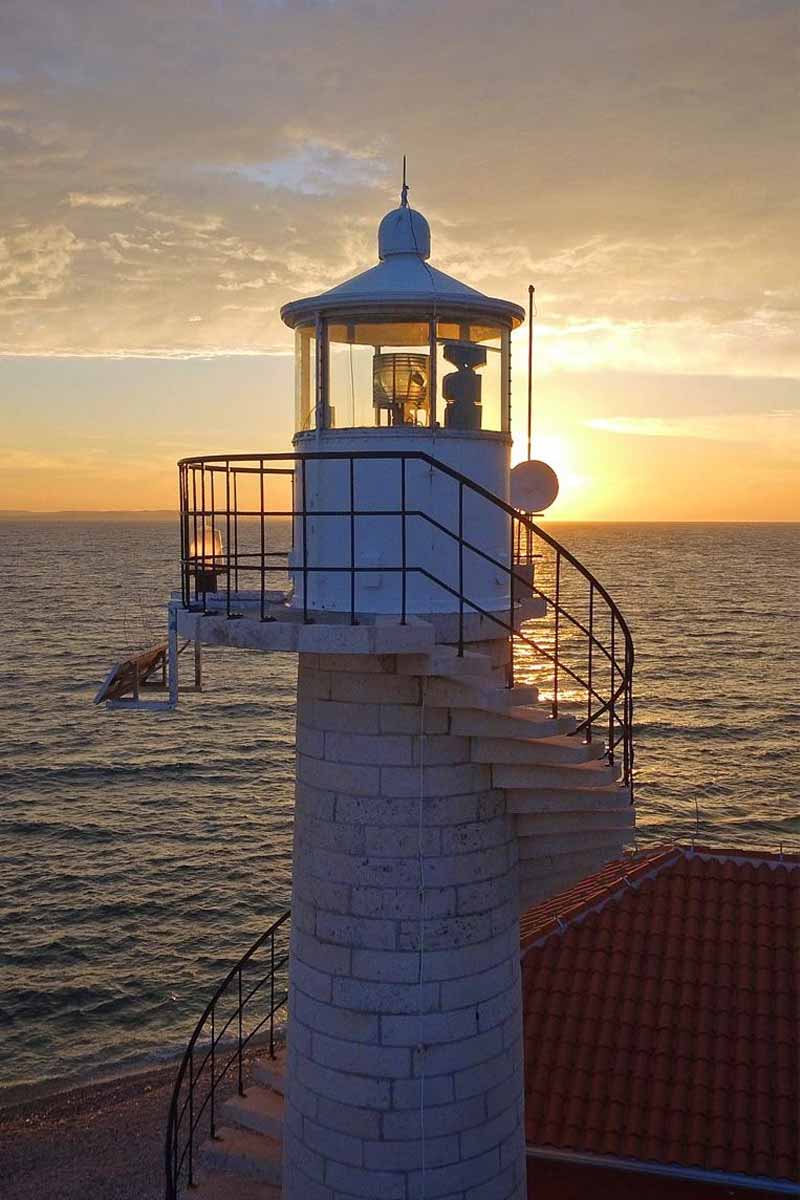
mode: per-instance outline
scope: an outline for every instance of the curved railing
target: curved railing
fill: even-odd
[[[356,580],[368,572],[400,573],[399,619],[406,622],[408,577],[421,576],[451,596],[458,614],[458,646],[464,652],[466,613],[476,612],[502,629],[510,644],[508,682],[534,682],[555,716],[576,715],[574,733],[589,741],[602,735],[609,762],[620,763],[622,784],[633,790],[633,642],[626,620],[605,588],[569,550],[523,513],[445,463],[422,452],[378,451],[204,456],[180,461],[182,600],[185,608],[205,607],[212,592],[215,606],[223,602],[228,617],[235,617],[242,584],[253,579],[257,587],[247,592],[263,621],[268,620],[276,583],[289,577],[302,583],[304,620],[315,619],[308,604],[309,580],[317,573],[346,572],[350,581],[350,621],[357,624]],[[322,517],[349,518],[349,562],[342,566],[310,562],[305,535],[301,537],[301,560],[290,565],[295,527],[304,534],[307,520]],[[452,509],[454,526],[408,501],[407,474],[410,463],[420,463],[452,481],[458,491]],[[376,565],[359,560],[354,530],[356,517],[399,517],[398,562]],[[356,505],[358,464],[397,461],[400,503],[380,510]],[[449,581],[409,554],[408,524],[419,519],[457,548],[457,570]],[[309,465],[321,460],[349,463],[349,493],[341,506],[327,510],[308,503],[306,482]],[[466,497],[480,497],[491,507],[483,513],[505,519],[508,549],[505,561],[467,535],[464,516]],[[490,611],[464,589],[464,557],[490,565],[508,584],[508,611]],[[519,604],[532,595],[545,607],[535,626],[521,626]],[[291,482],[292,498],[282,504],[271,498],[276,480]],[[209,546],[205,529],[224,523],[224,546]],[[273,522],[290,517],[283,527],[285,545],[280,545]]]
[[[514,560],[517,567],[532,570],[532,592],[545,602],[545,618],[536,624],[536,639],[526,634],[515,636],[517,663],[550,701],[554,717],[569,711],[577,713],[578,722],[571,735],[582,734],[589,743],[598,735],[605,736],[607,759],[613,764],[621,757],[622,783],[630,788],[633,801],[633,685],[634,645],[627,622],[606,589],[574,555],[524,513],[514,515]]]
[[[217,1108],[220,1095],[235,1087],[244,1096],[245,1049],[262,1045],[272,1058],[275,1054],[275,1018],[288,999],[289,911],[287,910],[259,937],[220,983],[206,1007],[192,1034],[178,1071],[169,1109],[165,1145],[166,1200],[177,1200],[182,1186],[194,1186],[198,1141],[206,1134],[213,1139],[216,1135]]]

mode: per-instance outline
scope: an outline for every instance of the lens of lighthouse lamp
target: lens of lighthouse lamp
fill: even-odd
[[[195,577],[197,592],[213,592],[217,590],[217,575],[221,568],[223,545],[221,533],[217,528],[207,523],[191,541],[189,556],[192,572]]]
[[[403,352],[375,353],[373,360],[373,400],[377,424],[381,424],[381,414],[386,413],[386,424],[418,424],[420,413],[424,424],[428,410],[429,355]]]

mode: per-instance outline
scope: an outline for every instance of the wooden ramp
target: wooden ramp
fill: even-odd
[[[95,696],[94,703],[99,704],[106,702],[138,704],[141,690],[167,690],[167,663],[168,643],[164,642],[150,648],[112,667]],[[158,676],[157,683],[152,677]]]

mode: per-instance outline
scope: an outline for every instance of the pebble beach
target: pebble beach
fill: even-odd
[[[4,1193],[19,1200],[161,1200],[163,1193],[163,1136],[175,1070],[173,1066],[110,1081],[91,1084],[41,1098],[18,1102],[0,1111],[0,1173]]]
[[[8,1093],[0,1108],[0,1195],[14,1196],[14,1200],[164,1200],[164,1140],[170,1100],[178,1068],[177,1061],[164,1066],[35,1096],[32,1089],[17,1089],[15,1094]],[[251,1048],[243,1056],[245,1088],[250,1077],[250,1065],[258,1052]],[[234,1090],[234,1084],[221,1085],[220,1101]],[[203,1141],[207,1130],[198,1129],[198,1143]]]

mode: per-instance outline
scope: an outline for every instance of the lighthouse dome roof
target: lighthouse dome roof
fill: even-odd
[[[378,232],[379,263],[321,294],[288,303],[281,308],[281,318],[291,328],[320,316],[374,310],[377,318],[401,304],[405,312],[412,309],[460,312],[495,318],[515,327],[524,321],[524,310],[514,303],[490,297],[430,265],[431,237],[429,224],[425,217],[405,203],[383,216]]]
[[[381,261],[392,255],[401,254],[414,254],[426,260],[430,257],[431,245],[430,226],[423,215],[406,205],[400,205],[385,215],[380,223],[378,233],[378,254]]]

